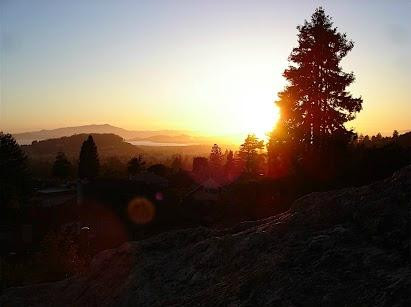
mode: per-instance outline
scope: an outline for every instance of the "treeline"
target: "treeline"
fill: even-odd
[[[140,153],[129,159],[122,159],[115,156],[109,157],[101,161],[99,155],[99,150],[91,134],[77,149],[78,159],[69,159],[64,152],[57,152],[53,160],[45,163],[47,170],[42,178],[43,183],[50,184],[50,180],[61,182],[78,178],[86,178],[127,179],[145,171],[161,176],[184,171],[190,172],[193,179],[199,183],[211,178],[223,186],[239,181],[246,181],[267,178],[271,180],[287,180],[291,182],[306,182],[301,190],[306,192],[344,186],[364,184],[387,176],[397,169],[411,163],[411,132],[401,135],[395,131],[391,137],[382,137],[380,133],[371,137],[365,136],[353,137],[350,142],[329,142],[326,152],[317,151],[287,152],[288,156],[280,155],[272,147],[272,141],[266,144],[254,135],[248,135],[243,144],[235,151],[228,149],[222,150],[216,143],[212,146],[208,157],[201,156],[195,157],[190,160],[179,155],[172,156],[164,163],[149,163]],[[2,186],[1,190],[2,204],[8,203],[8,206],[15,206],[30,195],[33,183],[32,176],[36,171],[24,152],[11,135],[1,134],[2,175]]]
[[[150,146],[135,146],[125,141],[119,136],[112,134],[91,134],[98,149],[101,167],[99,172],[100,176],[107,178],[121,178],[127,176],[127,163],[131,158],[142,154],[147,165],[162,164],[170,167],[177,156],[180,160],[183,168],[187,170],[191,169],[192,165],[192,160],[194,156],[203,155],[208,151],[208,145],[178,146],[160,146],[156,147]],[[54,176],[52,171],[54,160],[59,152],[64,154],[65,158],[70,162],[71,166],[68,170],[70,180],[77,178],[77,167],[79,160],[79,152],[80,148],[89,135],[85,134],[80,134],[71,136],[41,141],[35,141],[30,145],[23,145],[22,148],[28,159],[28,164],[32,174],[35,179],[46,180],[52,180]]]

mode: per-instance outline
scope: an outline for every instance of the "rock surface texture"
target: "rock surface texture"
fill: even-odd
[[[95,257],[89,271],[85,275],[49,284],[7,289],[0,299],[0,306],[26,306],[30,305],[67,306],[179,306],[187,305],[220,306],[411,306],[410,232],[411,184],[411,166],[396,173],[390,178],[367,186],[320,193],[312,193],[296,201],[291,209],[285,213],[262,220],[243,223],[234,228],[223,230],[196,228],[166,233],[143,241],[126,243],[119,248],[102,252]]]

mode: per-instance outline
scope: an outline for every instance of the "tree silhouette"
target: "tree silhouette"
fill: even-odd
[[[223,155],[220,147],[216,144],[214,144],[211,149],[211,151],[209,159],[209,163],[211,171],[213,176],[217,176],[219,173],[221,169],[223,159]]]
[[[100,166],[97,148],[92,136],[90,134],[86,141],[83,142],[80,153],[79,162],[79,170],[78,172],[81,179],[87,178],[88,179],[93,179],[97,177],[99,173]]]
[[[67,179],[70,174],[71,168],[71,164],[68,160],[66,156],[63,152],[58,152],[55,159],[52,170],[53,176],[54,176],[61,179]]]
[[[27,195],[30,190],[30,183],[27,165],[27,157],[15,140],[10,134],[4,134],[0,131],[0,202],[2,211],[8,207],[13,207],[18,208]]]
[[[273,142],[293,142],[297,145],[301,145],[303,149],[325,149],[330,138],[343,138],[347,140],[352,136],[352,132],[347,130],[343,124],[353,119],[356,113],[362,109],[362,98],[354,98],[346,89],[355,79],[354,74],[343,72],[340,65],[341,61],[354,46],[353,42],[347,39],[346,34],[340,34],[334,26],[331,18],[324,11],[320,6],[313,14],[310,21],[305,21],[304,25],[298,26],[298,47],[293,49],[289,57],[290,65],[282,75],[287,79],[288,84],[283,91],[279,93],[279,100],[276,102],[281,111],[281,118],[277,130],[272,134]]]
[[[130,160],[127,165],[127,170],[129,174],[129,175],[134,176],[140,172],[144,169],[146,163],[143,159],[142,155],[137,156],[139,157],[135,157]]]
[[[255,173],[258,167],[258,150],[264,149],[264,141],[259,139],[253,134],[249,134],[242,145],[240,146],[239,155],[243,162],[246,173]]]
[[[399,134],[398,130],[394,130],[393,133],[392,137],[394,140],[398,139],[399,135]]]
[[[235,163],[234,154],[232,150],[229,150],[226,156],[226,162],[224,166],[224,172],[227,179],[231,180],[234,174]]]

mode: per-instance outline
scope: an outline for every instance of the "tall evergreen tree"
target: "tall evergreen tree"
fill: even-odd
[[[220,147],[216,144],[214,144],[211,149],[211,151],[209,159],[210,163],[210,167],[216,169],[220,168],[222,163],[223,157],[223,155]]]
[[[226,178],[228,178],[230,180],[232,179],[234,171],[235,165],[234,154],[232,150],[229,150],[226,156],[226,162],[224,166],[224,171]]]
[[[347,39],[346,34],[339,33],[333,25],[332,18],[325,14],[324,10],[320,7],[313,14],[310,21],[305,21],[304,25],[298,26],[298,47],[293,49],[289,57],[290,65],[284,72],[283,76],[287,79],[288,84],[283,91],[279,93],[279,99],[277,103],[281,111],[281,118],[278,127],[278,131],[274,131],[271,143],[293,142],[305,149],[318,149],[325,148],[326,141],[337,137],[346,140],[353,134],[344,127],[344,123],[353,119],[356,113],[362,109],[362,98],[354,98],[346,89],[355,79],[354,74],[344,72],[341,67],[340,62],[354,46],[353,42]]]
[[[93,179],[97,177],[99,173],[100,166],[98,154],[97,147],[91,135],[90,134],[86,141],[83,142],[80,153],[79,162],[79,167],[78,174],[81,179],[85,178],[89,179]]]
[[[58,152],[56,156],[52,171],[53,175],[54,176],[63,179],[67,179],[70,174],[71,168],[71,164],[68,160],[66,156],[63,152]]]
[[[27,162],[27,157],[11,134],[4,134],[0,131],[0,200],[1,210],[11,207],[18,208],[25,199],[30,191],[30,183]]]
[[[258,156],[258,150],[264,149],[264,141],[257,138],[253,133],[247,136],[244,142],[240,147],[239,154],[240,158],[243,162],[246,173],[255,173],[257,170],[259,161]]]

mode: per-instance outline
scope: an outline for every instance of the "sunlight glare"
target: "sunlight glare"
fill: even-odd
[[[258,104],[254,104],[253,108],[243,109],[241,116],[243,119],[242,123],[243,132],[249,134],[255,134],[259,138],[267,141],[269,132],[271,132],[275,127],[279,119],[280,115],[279,108],[272,103],[262,103]]]
[[[280,114],[279,109],[277,106],[273,105],[269,107],[271,108],[265,108],[268,110],[260,110],[262,111],[257,110],[255,110],[259,112],[256,112],[258,116],[254,117],[253,127],[252,128],[252,132],[256,134],[256,136],[262,139],[267,139],[267,134],[272,131],[275,127],[279,119]]]

